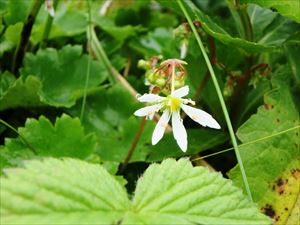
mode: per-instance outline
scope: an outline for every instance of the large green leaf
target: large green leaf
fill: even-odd
[[[3,110],[11,108],[20,107],[25,107],[38,106],[43,105],[37,93],[41,88],[41,83],[39,79],[33,76],[29,76],[25,79],[19,78],[13,82],[12,81],[14,80],[13,75],[8,73],[2,74],[1,83],[2,88],[6,86],[0,96],[0,110]]]
[[[83,159],[89,156],[95,149],[96,145],[95,136],[91,134],[86,135],[82,127],[78,118],[72,118],[64,114],[62,117],[56,119],[54,126],[46,117],[42,116],[38,120],[34,119],[28,119],[26,122],[25,127],[18,129],[19,134],[28,142],[24,144],[24,140],[20,138],[10,139],[5,139],[5,151],[0,154],[1,158],[11,165],[18,165],[20,160],[29,159],[35,157],[32,151],[36,151],[37,156],[46,156],[61,157],[66,156]]]
[[[155,164],[150,166],[138,182],[132,202],[131,204],[122,186],[99,165],[91,164],[82,161],[71,159],[58,160],[50,158],[42,161],[30,161],[25,164],[25,168],[11,169],[6,171],[7,177],[1,177],[1,206],[0,216],[2,224],[112,224],[235,224],[270,224],[269,219],[258,212],[256,206],[247,199],[238,188],[233,186],[229,180],[222,178],[221,173],[209,172],[206,168],[198,167],[194,168],[186,158],[178,161],[171,159],[165,160],[161,165]]]
[[[299,174],[300,168],[299,157],[300,153],[299,146],[299,130],[295,129],[290,132],[259,141],[253,144],[240,148],[243,161],[251,190],[255,201],[259,203],[261,210],[274,219],[279,224],[286,224],[289,215],[293,210],[299,194],[299,188],[300,178]],[[264,105],[258,108],[258,112],[254,115],[239,128],[237,134],[240,140],[245,143],[281,132],[294,127],[299,126],[299,113],[295,105],[287,83],[288,74],[285,71],[281,74],[274,74],[273,85],[273,90],[265,95]],[[238,186],[243,187],[242,178],[239,170],[236,166],[230,173],[230,176]]]
[[[220,26],[214,22],[211,18],[206,15],[189,0],[185,0],[181,2],[183,2],[185,7],[188,11],[189,15],[191,16],[193,20],[197,20],[201,22],[201,26],[204,30],[206,32],[213,37],[219,41],[227,45],[238,47],[249,52],[259,52],[274,51],[279,50],[273,45],[261,44],[245,40],[238,37],[234,37],[231,35]],[[161,4],[173,9],[176,13],[181,13],[181,10],[177,4],[177,1],[162,1],[159,1]]]
[[[79,46],[71,46],[67,45],[58,51],[55,49],[50,48],[43,50],[39,50],[36,55],[28,53],[25,58],[24,66],[21,71],[22,76],[25,80],[29,75],[33,75],[40,79],[42,85],[41,89],[38,93],[41,99],[41,101],[47,104],[55,106],[62,106],[69,107],[75,104],[76,99],[83,95],[87,73],[87,69],[89,56],[85,55],[82,55],[82,48]],[[94,88],[105,80],[107,76],[107,73],[102,64],[92,60],[91,65],[88,89]]]
[[[262,7],[269,8],[277,11],[281,14],[290,18],[300,23],[300,1],[298,0],[287,0],[289,1],[283,0],[243,0],[239,1],[243,4],[244,3],[251,3],[259,5]]]
[[[126,193],[123,187],[101,166],[73,159],[69,159],[61,160],[52,158],[41,161],[31,161],[25,164],[25,168],[11,169],[7,171],[8,178],[1,177],[1,194],[0,223],[3,224],[103,224],[116,224],[121,218],[129,206],[129,201]]]

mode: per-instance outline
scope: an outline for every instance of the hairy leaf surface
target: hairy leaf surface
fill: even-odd
[[[238,188],[233,186],[231,182],[223,178],[219,173],[211,172],[201,167],[193,167],[187,159],[178,160],[168,159],[164,161],[160,165],[156,164],[151,165],[139,180],[136,189],[132,202],[128,198],[122,186],[101,166],[73,159],[66,159],[62,160],[50,158],[42,161],[33,160],[26,163],[24,168],[12,169],[5,171],[7,176],[1,178],[1,197],[3,201],[1,205],[0,217],[3,224],[47,224],[51,223],[60,224],[110,224],[114,223],[125,224],[193,224],[197,223],[204,224],[270,224],[269,219],[258,212],[256,206],[247,199]]]

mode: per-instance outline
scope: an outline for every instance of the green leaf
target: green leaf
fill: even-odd
[[[300,55],[300,32],[297,32],[296,34],[292,36],[285,42],[283,46],[284,46],[285,54],[287,57],[292,73],[294,79],[296,84],[300,85],[300,65],[297,60],[299,55]]]
[[[184,0],[183,2],[190,16],[195,19],[201,22],[201,27],[205,32],[224,44],[240,48],[248,52],[258,52],[275,51],[278,49],[274,46],[270,45],[266,45],[253,42],[247,41],[238,37],[234,37],[231,35],[220,26],[215,23],[211,18],[206,15],[189,0]],[[174,10],[174,12],[181,13],[181,11],[176,1],[158,1],[163,5]]]
[[[19,22],[24,22],[27,16],[27,14],[32,3],[32,0],[22,1],[24,0],[7,0],[7,12],[5,16],[4,17],[6,24],[11,25],[15,24]]]
[[[9,87],[14,83],[15,79],[14,75],[7,71],[6,71],[0,75],[0,97],[4,94]]]
[[[32,148],[37,154],[37,156],[46,156],[61,157],[66,156],[83,159],[89,156],[94,151],[96,146],[95,136],[91,134],[86,135],[82,127],[78,118],[72,118],[64,114],[62,117],[56,119],[54,126],[46,117],[42,116],[37,120],[35,119],[27,119],[24,128],[19,128],[18,131],[21,136],[28,142],[26,143],[20,138],[11,139],[7,138],[5,141],[5,146],[8,152],[4,152],[3,157],[7,159],[11,166],[19,164],[20,160],[29,159],[35,157],[32,151]]]
[[[294,33],[300,29],[300,25],[294,22],[292,22],[285,18],[281,16],[277,16],[272,22],[264,31],[264,35],[262,35],[258,41],[258,43],[263,44],[272,45],[281,47],[288,37],[289,37]]]
[[[290,1],[282,0],[241,0],[240,2],[243,4],[247,3],[251,3],[259,5],[262,7],[268,8],[278,12],[283,15],[300,23],[300,2],[297,0],[288,0]]]
[[[6,87],[7,88],[3,89],[3,92],[0,96],[0,110],[2,110],[19,107],[26,107],[39,106],[44,104],[40,101],[40,97],[36,94],[40,91],[41,87],[41,83],[39,79],[33,76],[29,76],[25,79],[19,78],[12,83],[13,79],[14,79],[12,74],[8,75],[8,73],[7,73],[2,74],[3,78],[1,79],[1,86],[6,86]],[[9,84],[11,85],[8,87],[4,84],[6,82],[2,79],[8,79],[10,80]],[[10,78],[7,77],[10,76]]]
[[[68,0],[66,1],[59,1],[56,9],[52,24],[50,33],[48,38],[49,40],[61,37],[73,37],[82,34],[86,32],[87,22],[87,17],[86,13],[87,7],[86,1],[82,2]],[[46,10],[43,10],[43,5],[37,17],[31,33],[30,39],[34,44],[38,44],[41,40],[45,27],[47,18],[49,14]]]
[[[85,55],[82,55],[82,48],[79,46],[71,46],[67,45],[58,51],[54,49],[50,48],[43,50],[39,50],[36,55],[29,53],[26,56],[24,66],[21,70],[22,77],[26,78],[30,75],[33,75],[40,79],[42,85],[41,89],[38,93],[42,102],[54,106],[62,106],[69,107],[75,104],[76,100],[83,95],[87,71],[89,56]],[[93,89],[105,80],[107,76],[107,73],[103,65],[95,61],[91,61],[90,76],[88,87],[88,90]]]
[[[193,155],[214,147],[223,143],[227,141],[228,137],[225,133],[204,128],[205,129],[187,129],[188,139],[188,148],[187,153],[182,152],[178,146],[173,136],[173,133],[166,133],[161,141],[155,146],[149,145],[144,146],[145,150],[143,151],[150,152],[146,160],[150,162],[156,161],[160,161],[166,158],[171,157],[180,157],[186,155]]]
[[[167,223],[172,224],[260,224],[270,224],[269,220],[258,212],[255,205],[251,204],[238,188],[234,187],[230,181],[222,178],[221,174],[209,172],[205,167],[192,167],[191,163],[186,159],[182,159],[178,161],[171,159],[163,161],[160,165],[154,164],[149,167],[144,174],[138,181],[133,201],[132,210],[132,214],[128,214],[123,221],[124,224],[131,224],[135,222],[138,224],[163,224]]]
[[[160,54],[167,58],[179,57],[179,49],[178,44],[174,38],[173,39],[172,29],[162,28],[158,27],[160,28],[156,28],[153,32],[149,32],[148,34],[138,38],[137,37],[133,39],[130,43],[130,47],[139,52],[143,54],[146,58],[151,57],[154,55],[160,55]]]
[[[88,131],[96,133],[98,143],[96,152],[100,155],[101,159],[110,161],[123,162],[131,146],[137,131],[141,123],[141,119],[134,116],[133,112],[142,104],[138,104],[136,100],[120,85],[116,85],[108,89],[104,89],[95,94],[88,97],[87,100],[85,112],[82,122]],[[132,157],[131,161],[138,161],[145,160],[148,152],[140,150],[145,146],[150,144],[152,132],[154,128],[153,121],[148,121],[144,129],[135,151]],[[81,104],[78,104],[70,110],[72,115],[79,116]]]
[[[136,35],[136,34],[138,31],[142,31],[142,28],[139,26],[135,26],[135,27],[130,25],[122,26],[116,26],[112,20],[106,17],[97,17],[99,18],[95,18],[95,24],[99,26],[106,32],[114,38],[118,40],[119,41],[123,41],[129,37]]]
[[[25,168],[11,169],[5,171],[7,176],[1,178],[1,197],[3,201],[0,207],[0,216],[2,224],[74,224],[196,224],[270,224],[269,219],[258,212],[256,206],[247,199],[238,188],[233,186],[229,180],[222,178],[220,173],[210,172],[204,167],[193,167],[187,159],[176,160],[170,159],[163,161],[161,165],[155,164],[151,165],[139,180],[136,189],[132,202],[130,202],[123,187],[101,166],[73,159],[66,159],[62,160],[50,158],[42,161],[33,160],[25,163]]]
[[[36,160],[25,163],[25,168],[11,169],[6,171],[7,177],[1,177],[1,204],[0,212],[1,224],[116,224],[129,207],[129,201],[126,193],[123,187],[101,166],[73,159],[66,159],[62,160],[49,158],[49,159],[41,161]]]
[[[16,23],[16,24],[8,26],[4,34],[4,39],[1,41],[0,46],[0,57],[4,52],[9,51],[14,48],[18,44],[20,39],[21,33],[23,27],[23,23],[21,22]]]
[[[296,184],[300,182],[300,178],[299,174],[300,168],[299,157],[300,153],[299,146],[299,129],[295,129],[286,133],[259,141],[252,145],[248,145],[240,148],[245,169],[254,200],[260,205],[262,211],[271,217],[279,224],[286,224],[289,215],[292,211],[299,194],[299,189]],[[258,112],[255,114],[239,128],[237,134],[240,140],[245,143],[276,134],[277,133],[294,127],[299,126],[299,113],[297,110],[288,86],[288,74],[285,72],[273,74],[273,90],[265,95],[264,105],[258,108]],[[230,172],[230,176],[238,186],[243,187],[242,177],[237,166]]]

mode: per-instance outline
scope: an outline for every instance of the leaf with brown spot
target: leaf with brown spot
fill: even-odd
[[[276,136],[240,148],[249,184],[255,201],[264,213],[273,219],[273,223],[279,225],[288,224],[292,225],[297,224],[299,216],[299,196],[300,184],[299,139],[298,135],[299,129],[298,129]],[[273,90],[265,95],[264,104],[258,108],[258,112],[242,125],[238,130],[237,135],[243,143],[251,142],[257,139],[272,135],[299,125],[299,114],[293,101],[291,93],[289,89],[287,80],[288,74],[283,73],[281,74],[274,74],[272,82],[273,84]],[[238,168],[236,167],[231,170],[229,175],[238,186],[243,187],[242,178]],[[274,107],[265,107],[271,105]]]

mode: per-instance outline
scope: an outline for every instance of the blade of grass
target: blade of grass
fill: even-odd
[[[181,0],[177,0],[177,2],[179,6],[184,14],[192,30],[198,44],[206,63],[212,79],[221,105],[222,109],[226,122],[231,139],[235,152],[239,167],[241,171],[242,176],[244,185],[248,196],[251,201],[253,201],[251,192],[247,178],[243,163],[238,147],[237,142],[230,118],[228,113],[222,93],[215,74],[208,56],[206,52],[202,42],[191,19],[186,10]]]
[[[89,56],[88,60],[86,76],[85,84],[84,89],[82,104],[81,106],[80,119],[82,121],[84,113],[86,102],[87,91],[89,80],[90,74],[91,56]],[[88,18],[87,35],[87,48],[90,49],[91,49],[91,13],[90,0],[87,1]]]
[[[276,136],[289,132],[293,130],[298,129],[300,128],[300,125],[293,127],[279,132],[271,135],[267,136],[251,141],[238,145],[238,147],[242,147],[259,142]],[[196,161],[202,159],[203,159],[220,154],[233,150],[235,149],[232,146],[231,148],[225,149],[217,152],[202,156],[202,157],[193,158],[191,161]]]

